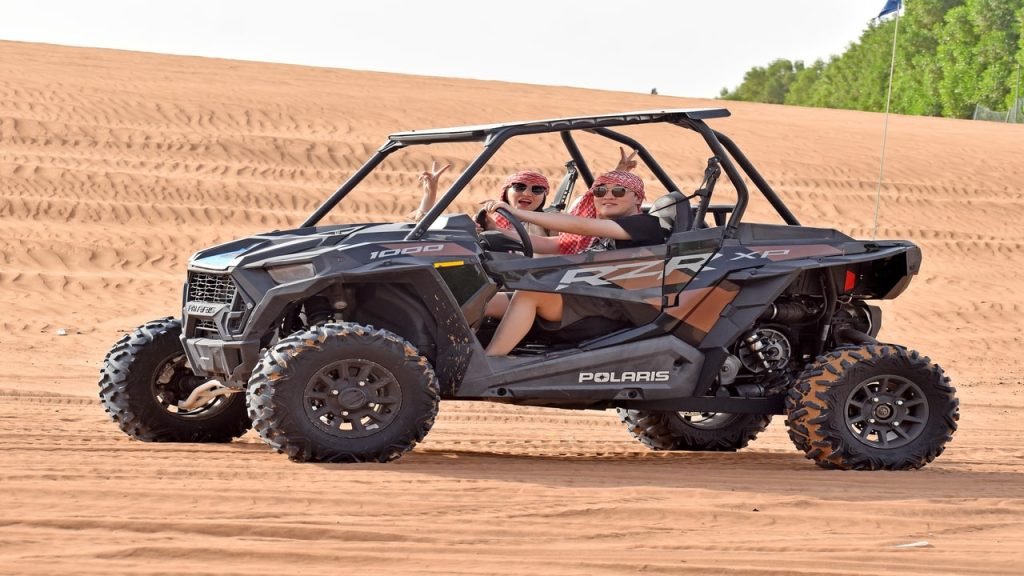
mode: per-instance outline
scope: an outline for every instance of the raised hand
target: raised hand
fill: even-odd
[[[423,194],[420,205],[417,209],[406,215],[407,219],[417,221],[423,218],[436,201],[436,194],[440,175],[451,168],[451,164],[447,164],[438,170],[436,165],[436,161],[432,161],[431,170],[422,172],[418,178],[422,188]]]
[[[633,150],[632,153],[627,156],[624,149],[620,146],[619,148],[620,152],[620,159],[615,169],[615,170],[620,171],[630,172],[635,169],[638,163],[635,158],[638,152],[637,150]]]
[[[436,193],[440,175],[451,168],[451,164],[445,164],[442,168],[438,169],[436,165],[436,161],[432,161],[431,170],[422,172],[419,176],[419,180],[423,188],[424,192]]]

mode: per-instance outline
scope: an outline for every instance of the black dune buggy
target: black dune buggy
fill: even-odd
[[[121,338],[106,356],[100,382],[102,404],[124,432],[143,441],[228,442],[253,426],[270,446],[299,462],[392,461],[424,438],[434,422],[440,400],[478,400],[573,409],[616,409],[631,434],[654,450],[737,450],[755,438],[776,414],[785,414],[790,438],[806,456],[827,469],[905,469],[922,467],[940,454],[958,426],[958,399],[940,367],[913,350],[876,340],[882,313],[867,301],[898,297],[919,269],[922,251],[908,240],[857,241],[835,230],[803,227],[731,139],[709,127],[704,120],[729,116],[724,108],[638,112],[396,133],[297,229],[262,234],[202,250],[190,259],[180,318],[152,321]],[[522,239],[510,253],[505,236],[479,233],[471,216],[444,212],[501,146],[515,137],[546,133],[560,137],[570,159],[552,208],[563,209],[577,177],[590,186],[594,178],[576,140],[584,132],[633,148],[666,192],[647,209],[659,218],[667,237],[664,245],[537,258],[522,224],[505,212]],[[481,142],[482,150],[420,222],[326,225],[320,222],[391,153],[408,147],[445,143]],[[491,326],[483,317],[484,304],[498,291],[521,289],[617,299],[647,312],[648,322],[634,326],[589,317],[556,333],[536,329],[508,357],[488,358],[481,348]],[[702,185],[685,195],[641,142],[614,128],[657,123],[696,132],[711,151]],[[753,183],[785,224],[744,223],[748,194],[745,178]],[[735,203],[711,205],[715,184],[723,170],[734,189]]]

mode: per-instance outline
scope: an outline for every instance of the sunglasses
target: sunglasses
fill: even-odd
[[[622,198],[628,192],[632,191],[622,186],[616,186],[610,188],[604,185],[599,185],[593,189],[593,195],[597,198],[602,198],[610,192],[615,198]]]
[[[522,193],[526,192],[528,190],[535,195],[542,195],[547,192],[547,188],[543,186],[536,185],[531,187],[526,184],[522,183],[515,183],[510,186],[515,192]]]

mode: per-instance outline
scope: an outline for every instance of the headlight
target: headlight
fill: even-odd
[[[267,271],[273,280],[279,284],[289,283],[314,277],[316,272],[314,266],[310,263],[303,263],[301,264],[291,264],[267,268]]]

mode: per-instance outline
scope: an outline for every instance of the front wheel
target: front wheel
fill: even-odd
[[[642,443],[655,450],[706,451],[734,451],[744,448],[764,430],[770,422],[772,416],[768,414],[742,414],[652,411],[632,410],[619,408],[617,413],[632,435]]]
[[[166,318],[149,322],[121,338],[109,351],[101,368],[100,397],[105,410],[126,434],[139,440],[161,442],[227,442],[244,434],[251,426],[247,416],[244,393],[217,396],[206,403],[190,410],[179,408],[178,402],[185,400],[195,388],[210,380],[195,375],[188,366],[180,338],[182,325],[177,319]]]
[[[397,458],[421,441],[432,426],[438,410],[439,386],[430,363],[410,343],[391,332],[350,323],[320,325],[288,337],[266,352],[254,371],[248,386],[248,408],[254,426],[265,442],[294,461],[307,462],[385,462]]]
[[[957,428],[959,413],[955,391],[940,367],[916,352],[892,345],[868,345],[859,347],[838,349],[818,358],[802,373],[787,399],[789,435],[795,445],[820,466],[827,468],[863,470],[897,470],[921,468],[941,454]]]

